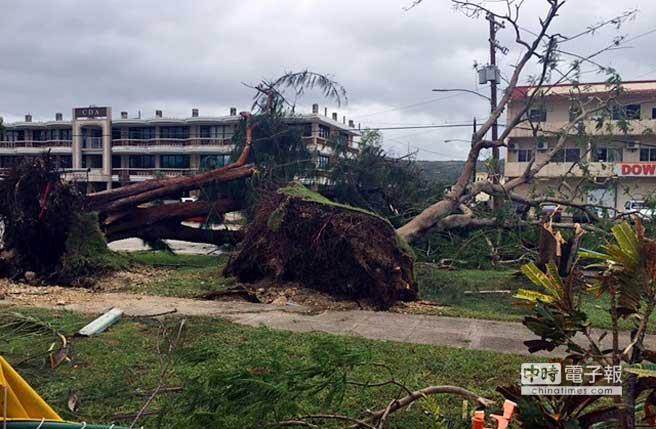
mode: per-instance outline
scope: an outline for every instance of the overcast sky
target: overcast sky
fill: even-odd
[[[474,62],[485,63],[488,57],[488,23],[483,19],[471,19],[452,9],[449,0],[426,0],[418,7],[405,11],[411,0],[176,0],[102,1],[33,0],[5,2],[0,15],[0,116],[11,122],[30,112],[36,120],[53,119],[56,111],[70,117],[72,106],[111,105],[115,116],[122,110],[152,116],[155,109],[162,109],[166,116],[189,116],[192,107],[199,107],[202,115],[224,115],[232,105],[244,110],[250,107],[252,91],[241,84],[276,77],[286,71],[308,69],[330,74],[347,88],[349,103],[339,107],[310,92],[298,104],[308,106],[316,102],[360,124],[372,127],[461,123],[484,119],[488,108],[486,101],[470,95],[439,94],[431,92],[431,88],[459,88],[480,90],[473,68]],[[602,0],[569,0],[553,28],[568,35],[632,7],[640,9],[638,16],[618,31],[608,29],[577,40],[568,48],[584,54],[606,45],[619,33],[638,37],[624,48],[602,56],[599,61],[619,70],[624,79],[656,79],[656,30],[656,4],[651,0],[616,1]],[[419,159],[463,159],[468,143],[443,141],[470,138],[470,128],[429,129],[384,131],[385,147],[398,155],[417,150]],[[521,25],[529,31],[538,27],[538,17],[544,12],[545,0],[526,0]],[[507,30],[501,30],[500,43],[512,49],[507,55],[499,54],[499,61],[506,76],[520,53]],[[601,78],[593,72],[583,75],[591,81]]]

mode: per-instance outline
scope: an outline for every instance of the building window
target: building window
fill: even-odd
[[[25,139],[25,131],[23,130],[7,130],[5,133],[5,137],[6,141],[24,141]]]
[[[44,130],[33,130],[32,133],[32,140],[37,141],[43,141],[47,140],[47,132]]]
[[[622,150],[618,148],[608,147],[599,147],[594,150],[593,155],[593,162],[622,162]]]
[[[118,169],[122,168],[121,156],[119,155],[112,155],[111,160],[111,165],[112,169]]]
[[[547,114],[546,109],[542,108],[537,108],[535,109],[530,109],[528,114],[528,118],[530,122],[546,122]]]
[[[517,151],[517,162],[529,162],[533,160],[534,158],[534,153],[532,150],[526,149],[520,149],[518,150]]]
[[[149,140],[155,138],[155,127],[146,127],[144,128],[129,128],[128,133],[128,138],[134,140]]]
[[[570,149],[565,149],[565,162],[578,162],[580,159],[580,149],[578,148],[568,148]]]
[[[612,120],[633,120],[640,119],[641,115],[641,108],[640,104],[627,104],[629,105],[617,106],[613,106],[612,111]]]
[[[84,163],[83,167],[86,168],[90,168],[97,169],[102,168],[102,156],[100,155],[85,155],[83,158]]]
[[[641,148],[640,151],[640,161],[643,162],[647,162],[656,161],[656,148]]]
[[[161,155],[161,168],[181,169],[185,169],[190,168],[190,155]]]
[[[155,155],[130,155],[129,158],[129,167],[137,169],[148,169],[155,168]]]
[[[121,135],[121,129],[119,128],[112,128],[111,132],[112,134],[112,140],[119,140],[122,138]]]
[[[189,127],[177,126],[167,126],[165,127],[160,127],[160,138],[165,139],[189,139]]]
[[[221,154],[219,155],[201,155],[200,160],[200,165],[201,169],[207,170],[211,170],[228,165],[231,161],[231,154]]]
[[[72,129],[60,129],[59,132],[59,138],[60,140],[71,141],[72,139]]]
[[[212,128],[214,128],[215,127],[207,126],[200,126],[199,133],[200,138],[211,138],[212,136]]]
[[[580,148],[569,148],[564,150],[560,150],[555,153],[551,160],[553,162],[566,162],[571,163],[580,161]]]
[[[656,119],[656,107],[655,107],[653,108],[652,109],[652,113],[651,117],[652,119]]]
[[[329,138],[330,134],[330,128],[327,126],[323,125],[319,125],[319,137],[322,138],[326,139]]]
[[[326,169],[329,167],[330,159],[328,156],[324,155],[319,155],[317,159],[317,167],[321,169]]]

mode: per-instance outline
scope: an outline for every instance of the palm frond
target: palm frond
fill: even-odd
[[[324,97],[334,100],[339,107],[343,103],[347,103],[348,99],[346,89],[329,75],[314,72],[307,69],[299,72],[288,72],[272,81],[262,81],[258,86],[254,87],[257,91],[254,97],[254,106],[268,106],[269,111],[276,106],[287,104],[293,108],[294,104],[286,100],[283,94],[286,90],[293,90],[295,98],[303,95],[307,89],[317,89],[321,91]]]
[[[26,315],[21,313],[9,311],[0,312],[0,341],[5,341],[11,338],[33,336],[54,335],[58,336],[60,334],[55,327],[48,322],[34,316]]]

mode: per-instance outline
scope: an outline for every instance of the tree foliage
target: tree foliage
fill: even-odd
[[[330,192],[335,200],[367,209],[385,217],[397,226],[402,224],[424,208],[425,201],[431,197],[435,197],[435,190],[426,182],[420,168],[411,156],[396,158],[390,156],[382,146],[382,138],[380,132],[373,130],[365,130],[360,141],[359,151],[355,154],[339,153],[330,174],[332,185]]]
[[[644,371],[643,361],[656,362],[656,352],[648,349],[644,342],[648,324],[653,315],[656,304],[656,241],[645,236],[645,230],[637,219],[635,227],[626,222],[612,226],[612,239],[603,246],[601,251],[580,251],[580,257],[595,262],[586,266],[588,270],[592,269],[599,270],[600,274],[590,280],[582,276],[581,268],[576,266],[563,277],[555,264],[548,264],[546,272],[542,272],[533,263],[522,266],[522,271],[539,290],[520,290],[516,297],[533,308],[533,313],[524,319],[524,324],[540,338],[524,342],[531,352],[543,350],[553,351],[556,347],[564,346],[568,353],[566,362],[582,365],[595,364],[600,366],[617,365],[638,369],[624,374],[623,394],[621,403],[603,408],[604,413],[588,408],[599,397],[593,397],[573,408],[578,410],[567,415],[559,414],[557,419],[551,419],[546,427],[553,428],[584,427],[601,422],[616,422],[621,428],[634,428],[637,420],[638,400],[643,401],[644,420],[656,424],[656,413],[652,412],[656,406],[656,396],[643,394],[655,392],[656,386],[656,372]],[[605,295],[611,305],[608,309],[612,322],[612,344],[610,348],[602,342],[604,336],[597,338],[591,330],[588,316],[581,306],[586,295],[598,300]],[[634,325],[629,344],[620,344],[618,321],[622,317],[633,321]],[[553,398],[562,406],[572,401],[566,397]]]

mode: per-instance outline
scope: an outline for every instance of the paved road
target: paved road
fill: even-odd
[[[528,354],[522,341],[535,337],[522,324],[518,323],[421,315],[366,311],[329,311],[318,314],[310,314],[305,307],[297,305],[281,306],[240,302],[224,302],[116,293],[71,292],[59,288],[56,294],[11,295],[5,300],[0,300],[0,305],[31,306],[64,309],[86,313],[101,313],[112,307],[119,307],[129,316],[142,316],[162,313],[176,309],[179,315],[219,317],[244,325],[253,326],[265,326],[275,329],[303,332],[317,331],[335,334],[358,336],[376,340],[384,340],[465,348],[516,354]],[[656,340],[653,336],[647,339],[650,345],[656,346]],[[627,344],[627,335],[622,335],[621,344]]]

